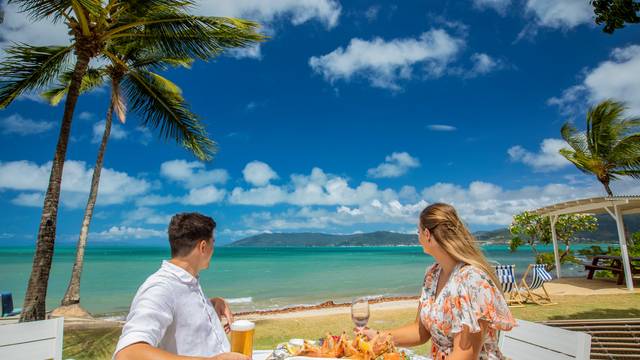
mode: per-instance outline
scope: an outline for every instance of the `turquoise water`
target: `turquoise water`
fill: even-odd
[[[331,299],[338,302],[348,301],[357,296],[375,296],[414,295],[418,294],[426,266],[433,262],[431,257],[423,254],[420,247],[367,247],[355,248],[216,248],[211,268],[201,274],[201,282],[205,293],[211,296],[222,296],[231,300],[233,311],[279,308],[299,304],[313,304]],[[88,247],[86,254],[81,286],[81,301],[84,307],[94,314],[117,314],[126,312],[138,286],[160,266],[161,261],[169,256],[169,248],[127,247]],[[17,308],[21,306],[32,264],[33,248],[0,248],[0,291],[12,291]],[[58,305],[66,289],[75,255],[75,248],[56,248],[48,290],[47,308],[51,309]],[[502,245],[490,245],[483,247],[488,259],[502,263],[513,263],[521,273],[533,259],[532,253],[524,247],[514,253],[510,253],[507,247]],[[566,266],[566,275],[583,275],[581,266]]]

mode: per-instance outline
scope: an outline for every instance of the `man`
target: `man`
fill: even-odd
[[[161,268],[144,282],[138,290],[134,298],[114,354],[116,360],[210,359],[221,360],[249,360],[245,355],[230,352],[230,346],[225,333],[229,331],[229,325],[233,320],[232,312],[223,298],[206,298],[201,288],[198,275],[200,271],[208,268],[213,254],[215,221],[211,218],[198,213],[181,213],[172,217],[168,231],[169,241],[171,249],[171,259],[163,262]],[[219,317],[226,317],[227,323],[224,330]]]

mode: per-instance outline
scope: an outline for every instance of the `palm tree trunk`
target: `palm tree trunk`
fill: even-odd
[[[608,180],[607,182],[602,182],[608,195],[608,196],[613,197],[614,195],[609,185],[609,184]]]
[[[103,166],[106,147],[110,133],[112,124],[113,106],[113,96],[106,115],[105,123],[105,127],[102,138],[93,172],[90,192],[83,219],[79,238],[76,251],[76,258],[73,267],[70,281],[68,287],[61,303],[62,307],[80,303],[80,281],[83,265],[84,254],[93,213],[98,193],[101,171]]]
[[[34,255],[32,269],[24,301],[23,310],[20,318],[20,322],[46,319],[46,299],[49,276],[54,250],[58,208],[63,170],[74,111],[80,90],[82,79],[86,72],[90,58],[90,54],[85,52],[77,52],[77,59],[67,97],[57,145],[52,165],[49,182],[45,197],[37,238],[36,250]]]

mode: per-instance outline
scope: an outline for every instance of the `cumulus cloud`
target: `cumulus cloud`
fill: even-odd
[[[51,162],[40,165],[33,162],[22,160],[23,161],[0,162],[0,189],[22,192],[12,200],[14,204],[29,206],[34,206],[47,187],[51,166]],[[149,191],[150,185],[146,180],[133,177],[125,173],[108,168],[102,168],[101,179],[97,204],[102,205],[121,204]],[[68,160],[65,163],[61,188],[62,192],[61,199],[64,205],[74,208],[81,207],[86,203],[92,177],[93,169],[88,167],[85,162]]]
[[[49,20],[34,22],[24,13],[19,11],[19,7],[14,3],[8,4],[6,0],[0,0],[0,7],[4,12],[4,20],[0,25],[0,59],[5,56],[3,49],[7,47],[12,42],[25,43],[33,45],[65,45],[70,43],[70,39],[68,34],[68,30],[62,22],[54,24]]]
[[[10,201],[16,205],[30,207],[39,207],[43,206],[44,200],[44,193],[21,193]]]
[[[502,63],[488,55],[483,53],[474,53],[471,57],[473,64],[472,68],[464,74],[467,78],[471,78],[486,74],[500,69],[502,67]]]
[[[381,9],[381,6],[377,5],[373,5],[368,8],[367,9],[364,14],[368,21],[371,22],[375,21],[377,18]]]
[[[534,17],[535,23],[539,26],[560,29],[567,29],[575,27],[582,24],[591,23],[593,18],[593,9],[588,1],[584,0],[527,0],[525,8],[526,13]]]
[[[560,97],[549,98],[548,104],[558,106],[564,114],[575,114],[586,105],[591,105],[606,99],[611,98],[621,101],[625,101],[629,107],[630,114],[640,114],[640,45],[632,45],[615,49],[611,52],[610,59],[601,63],[593,69],[587,69],[584,74],[582,82],[565,90]]]
[[[208,15],[238,17],[246,18],[263,22],[269,23],[279,19],[287,19],[294,25],[300,25],[309,21],[314,20],[320,21],[328,28],[332,28],[337,25],[341,11],[341,7],[339,2],[334,0],[270,0],[266,1],[262,0],[218,0],[214,1],[199,1],[197,6],[194,10],[195,13],[202,15]]]
[[[0,119],[0,128],[3,134],[8,135],[14,134],[23,136],[43,133],[47,132],[55,127],[55,122],[41,121],[36,121],[31,119],[25,118],[18,114],[14,114],[7,117]]]
[[[332,83],[339,80],[349,81],[355,78],[363,78],[369,81],[371,86],[394,90],[400,90],[399,80],[407,80],[414,77],[416,68],[419,68],[418,77],[430,76],[434,77],[441,76],[444,72],[448,63],[452,61],[464,46],[466,42],[461,38],[453,36],[443,29],[431,29],[417,38],[394,39],[387,41],[378,37],[368,41],[354,37],[346,48],[340,47],[329,53],[321,56],[314,56],[309,59],[309,64],[316,73],[320,74],[328,81]]]
[[[219,189],[212,185],[211,185],[200,188],[195,188],[190,190],[188,194],[182,199],[182,203],[188,205],[193,205],[197,206],[206,205],[222,201],[225,197],[226,191],[222,189]]]
[[[138,225],[142,223],[157,225],[168,225],[172,215],[161,213],[152,208],[144,207],[139,207],[135,209],[124,213],[123,218],[124,218],[123,225]]]
[[[196,161],[191,162],[180,159],[163,162],[161,165],[161,175],[173,181],[180,183],[188,189],[200,188],[208,185],[223,184],[227,182],[229,178],[229,174],[226,170],[222,169],[207,170],[204,163]]]
[[[441,124],[433,124],[425,126],[430,130],[432,131],[445,132],[452,132],[457,130],[457,128],[453,126],[449,125]]]
[[[255,186],[263,186],[267,185],[270,181],[278,178],[277,173],[267,164],[263,162],[259,161],[253,161],[248,163],[243,170],[243,174],[245,181]]]
[[[106,121],[102,120],[93,125],[92,132],[92,140],[91,142],[96,144],[101,142],[102,138],[105,129]],[[116,123],[112,123],[109,139],[118,140],[124,139],[128,137],[128,132],[120,125]]]
[[[558,152],[560,149],[569,147],[567,143],[561,139],[548,138],[543,140],[540,146],[539,152],[535,153],[527,150],[521,146],[517,145],[508,149],[508,153],[511,160],[515,162],[520,162],[530,166],[536,171],[541,172],[547,172],[563,168],[572,164]]]
[[[398,177],[404,175],[412,168],[416,168],[420,166],[420,161],[406,152],[395,152],[385,158],[385,161],[376,167],[368,170],[367,175],[374,178],[389,178]]]
[[[90,237],[95,240],[101,241],[112,240],[122,240],[139,239],[162,238],[167,237],[166,231],[163,231],[155,229],[136,227],[117,226],[113,226],[107,230],[95,233],[91,233]]]
[[[511,5],[511,0],[473,0],[473,4],[475,8],[482,9],[492,9],[502,15],[505,15],[507,8]]]

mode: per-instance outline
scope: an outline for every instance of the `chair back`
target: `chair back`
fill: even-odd
[[[0,316],[5,316],[12,313],[14,309],[13,306],[12,294],[9,292],[3,292],[0,294],[2,307],[1,308]]]
[[[40,360],[45,359],[62,360],[62,354],[63,334],[64,318],[56,318],[56,319],[4,325],[0,325],[0,359],[25,360]]]
[[[544,283],[552,280],[551,274],[545,269],[544,264],[532,264],[532,281],[529,288],[533,290],[541,287]]]
[[[494,267],[499,281],[502,287],[504,293],[511,293],[516,286],[515,271],[515,265],[496,265]]]
[[[550,360],[590,360],[591,339],[590,335],[582,332],[572,331],[554,327],[539,324],[517,319],[517,326],[510,331],[502,331],[499,340],[499,347],[501,351],[506,357],[520,360],[537,360],[541,359]]]

